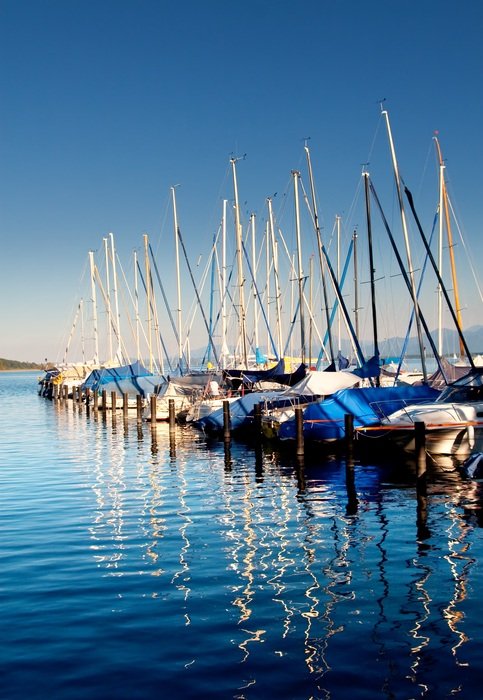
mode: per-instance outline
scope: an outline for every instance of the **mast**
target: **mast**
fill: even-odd
[[[441,275],[443,274],[443,185],[444,187],[443,171],[444,165],[439,164],[439,225],[438,248],[438,268]],[[438,295],[438,352],[441,358],[443,354],[442,324],[443,326],[443,293],[441,283],[438,283],[437,293]]]
[[[295,216],[297,251],[298,273],[299,310],[300,332],[301,356],[301,362],[305,363],[305,333],[304,314],[303,291],[303,280],[304,278],[302,266],[301,240],[300,223],[299,198],[299,184],[300,172],[294,170],[292,173],[294,181]]]
[[[253,289],[254,305],[253,309],[254,317],[254,335],[256,351],[259,351],[258,315],[257,308],[257,296],[256,273],[257,269],[256,250],[256,233],[255,220],[256,218],[254,212],[250,216],[251,244],[252,242],[252,263],[253,285]]]
[[[420,314],[417,295],[408,231],[401,189],[401,183],[391,129],[387,110],[382,110],[382,114],[385,118],[390,148],[396,187],[399,205],[405,245],[411,294],[415,317],[420,352],[423,376],[423,382],[427,382],[427,374],[424,343],[422,334]]]
[[[117,274],[116,263],[116,256],[114,242],[114,237],[113,232],[109,234],[111,245],[112,266],[113,272],[113,289],[115,304],[115,310],[117,333],[118,344],[116,352],[116,356],[119,363],[121,363],[123,359],[121,344],[121,334],[120,315],[118,299]]]
[[[227,271],[226,266],[226,225],[227,205],[227,201],[225,198],[223,202],[222,229],[222,268],[221,291],[222,331],[221,333],[222,337],[221,349],[222,361],[222,368],[226,368],[226,358],[228,354],[228,350],[226,340],[227,321],[226,306]]]
[[[377,323],[375,289],[375,272],[373,254],[372,229],[369,184],[369,174],[363,171],[365,196],[366,214],[370,271],[370,282],[372,313],[374,350],[374,356],[379,358]],[[375,376],[376,386],[379,386],[380,380],[379,376]]]
[[[84,300],[81,298],[79,303],[81,320],[81,346],[82,362],[84,366],[86,364],[85,351],[85,346],[84,323]]]
[[[147,307],[147,316],[148,338],[149,364],[149,369],[151,373],[153,370],[152,337],[152,326],[151,303],[151,275],[149,258],[148,235],[144,233],[143,238],[144,243],[145,263]]]
[[[94,356],[93,361],[95,366],[99,366],[99,354],[98,331],[97,306],[96,291],[95,274],[94,251],[89,251],[90,272],[91,278],[91,290],[93,313],[94,348]]]
[[[338,214],[336,217],[337,247],[337,282],[340,287],[340,285],[340,229],[340,217]],[[339,305],[337,310],[338,324],[338,352],[341,352],[341,318],[340,307]]]
[[[108,353],[109,361],[112,361],[113,355],[112,330],[112,312],[110,292],[110,271],[108,247],[108,241],[107,237],[103,237],[106,271],[106,287],[107,309],[107,330],[109,354]]]
[[[182,358],[183,354],[182,331],[181,321],[182,317],[181,304],[181,290],[180,275],[179,252],[179,237],[175,189],[178,185],[171,187],[173,210],[174,233],[175,241],[176,276],[177,294],[177,319],[178,341],[178,367],[181,374],[182,372]]]
[[[329,343],[330,355],[330,362],[334,362],[334,357],[330,319],[326,280],[324,260],[322,252],[322,239],[318,216],[313,176],[309,149],[307,145],[305,147],[311,193],[312,205],[318,250],[320,271],[322,282],[324,304]]]
[[[278,359],[281,359],[283,345],[282,336],[281,313],[281,294],[278,265],[278,247],[275,237],[274,220],[272,202],[271,198],[268,198],[267,201],[269,214],[270,234],[273,257],[273,264],[275,289],[276,311],[277,343],[277,349]]]
[[[358,269],[357,246],[357,233],[354,229],[352,240],[353,240],[353,259],[354,281],[354,310],[355,332],[357,338],[359,338],[360,329],[359,328],[359,309],[358,286]]]
[[[134,251],[134,283],[135,305],[135,317],[136,321],[135,325],[136,351],[136,357],[139,362],[141,360],[140,353],[140,330],[139,307],[138,278],[138,270],[137,251]]]
[[[440,189],[442,197],[448,242],[453,288],[454,292],[455,312],[460,330],[462,330],[462,323],[461,310],[458,285],[454,255],[454,246],[452,234],[447,190],[444,175],[445,166],[443,160],[438,138],[434,135],[434,139],[438,157],[440,169]],[[459,337],[459,345],[460,357],[463,357],[465,350],[461,337]],[[442,219],[442,211],[440,215]]]
[[[245,367],[248,367],[247,355],[246,326],[244,291],[243,260],[242,259],[242,232],[240,218],[237,181],[236,172],[236,162],[239,158],[231,158],[233,181],[235,205],[235,224],[236,246],[237,269],[238,273],[239,299],[239,332],[242,345],[242,360]]]

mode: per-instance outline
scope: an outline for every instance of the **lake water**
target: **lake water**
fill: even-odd
[[[482,486],[445,465],[430,470],[426,497],[416,493],[412,468],[395,464],[355,464],[353,487],[347,482],[345,461],[314,456],[300,469],[290,454],[233,442],[230,450],[178,425],[172,440],[167,425],[137,425],[136,418],[101,418],[67,402],[52,402],[37,396],[36,373],[0,373],[0,563],[0,696],[5,699],[264,698],[476,698],[483,675]]]

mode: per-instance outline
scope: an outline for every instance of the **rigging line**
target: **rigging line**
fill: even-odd
[[[459,338],[464,348],[471,366],[474,370],[474,365],[472,357],[467,345],[460,326],[446,289],[431,251],[429,247],[414,206],[414,203],[412,195],[409,189],[405,185],[405,192],[408,200],[419,232],[425,248],[437,277],[440,286],[448,306],[449,311],[457,330]]]
[[[218,357],[214,343],[212,338],[210,334],[208,323],[206,317],[201,301],[196,284],[189,261],[184,243],[179,226],[177,232],[178,237],[183,250],[183,252],[190,276],[204,322],[212,348],[216,364],[220,363],[219,362]]]
[[[110,323],[120,347],[121,351],[121,358],[119,358],[122,363],[123,359],[128,365],[129,361],[129,355],[126,348],[125,344],[115,321],[114,317],[111,316],[111,320]],[[110,301],[102,282],[101,277],[96,264],[94,270],[96,279],[106,306],[106,309],[110,307]]]
[[[164,340],[161,334],[159,334],[160,341],[162,345],[166,360],[167,360],[169,370],[172,372],[173,370]],[[139,261],[137,261],[138,273],[145,292],[147,296],[147,285]],[[151,312],[154,313],[154,307],[151,299],[150,304]],[[148,339],[144,330],[143,326],[141,326],[146,341],[148,342]],[[151,276],[151,288],[152,286],[152,274]]]
[[[266,326],[272,346],[272,348],[277,359],[281,359],[278,356],[276,347],[271,331],[269,327],[268,321],[260,296],[253,273],[250,262],[249,257],[246,250],[245,244],[242,240],[242,247],[248,266],[249,271],[252,278],[252,284],[256,292],[256,296],[259,301],[260,310],[261,310]],[[255,314],[257,309],[254,309]]]
[[[160,286],[161,291],[165,305],[175,338],[177,344],[179,345],[179,338],[178,333],[174,319],[170,309],[167,297],[161,279],[156,261],[154,255],[151,243],[149,243],[149,250],[154,267],[157,279]]]
[[[399,376],[406,353],[414,318],[414,308],[410,315],[408,327],[400,355],[399,361],[395,377],[395,382]],[[417,298],[419,298],[421,291],[427,264],[429,257],[427,253],[426,253],[417,290]],[[431,245],[436,225],[437,225],[439,206],[435,213],[429,243]],[[440,216],[441,212],[439,212]]]
[[[382,221],[399,265],[403,279],[412,299],[412,294],[411,283],[400,254],[396,243],[391,231],[375,189],[371,178],[369,178],[370,189],[380,213]],[[420,316],[421,322],[432,350],[446,383],[447,383],[447,377],[438,354],[437,349],[424,317],[421,313],[418,300],[416,299]]]
[[[365,362],[360,344],[355,332],[344,300],[333,268],[328,253],[328,251],[321,239],[318,243],[325,260],[334,292],[339,301],[346,327],[349,334],[350,335],[357,359],[361,367]]]
[[[448,201],[455,223],[460,239],[466,254],[467,258],[478,292],[480,296],[480,300],[483,301],[483,296],[479,282],[477,276],[475,267],[474,267],[471,254],[462,234],[462,232],[455,214],[451,200],[448,195]]]
[[[218,234],[215,234],[209,256],[207,257],[207,261],[201,277],[200,286],[200,296],[203,292],[210,270],[213,266],[215,246]],[[191,333],[198,309],[198,304],[196,303],[196,299],[193,299],[191,307],[188,314],[190,320],[187,326],[187,329],[185,343],[187,342]],[[210,295],[210,307],[213,301],[213,295]],[[210,322],[212,322],[212,311],[210,308]],[[209,337],[213,334],[210,330]]]

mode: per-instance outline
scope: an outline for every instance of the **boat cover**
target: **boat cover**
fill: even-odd
[[[337,392],[328,399],[310,404],[305,408],[303,416],[304,437],[309,440],[322,441],[343,439],[345,435],[344,423],[346,414],[352,414],[354,418],[354,426],[366,426],[379,424],[381,420],[390,414],[406,406],[424,401],[434,401],[440,395],[438,391],[426,385],[415,386],[411,385],[392,387],[369,387],[344,389]],[[279,436],[281,440],[296,439],[296,427],[295,420],[291,419],[280,425]]]
[[[161,384],[165,381],[164,377],[152,373],[138,361],[132,364],[116,367],[105,367],[93,370],[82,385],[82,389],[88,389],[99,392],[105,390],[108,392],[115,391],[120,394],[128,393],[140,394],[145,397],[147,393],[155,393],[155,387]]]

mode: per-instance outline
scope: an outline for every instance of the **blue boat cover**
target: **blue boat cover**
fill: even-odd
[[[270,391],[252,392],[229,403],[231,429],[235,431],[243,428],[250,424],[254,414],[255,405],[264,401],[273,401],[282,396],[282,391]],[[208,415],[194,422],[195,426],[209,433],[217,433],[222,431],[224,422],[223,408],[220,408]]]
[[[132,364],[116,367],[95,369],[88,376],[82,385],[82,389],[89,389],[93,391],[115,391],[121,394],[126,393],[131,393],[140,394],[144,396],[148,393],[153,393],[157,385],[161,384],[166,380],[160,375],[154,375],[138,361]]]
[[[303,423],[304,437],[309,440],[322,441],[343,439],[345,435],[344,424],[346,414],[352,414],[354,418],[354,427],[376,425],[389,414],[409,405],[426,401],[434,401],[440,395],[438,391],[426,385],[413,386],[408,384],[394,387],[370,387],[342,389],[325,400],[308,405],[303,414]],[[281,424],[278,436],[282,440],[296,439],[296,429],[295,420],[291,419]]]

